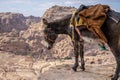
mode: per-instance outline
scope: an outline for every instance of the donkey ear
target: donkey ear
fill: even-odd
[[[44,17],[42,20],[44,24],[48,24],[48,22]]]

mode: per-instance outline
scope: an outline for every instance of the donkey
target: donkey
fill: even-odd
[[[112,80],[118,80],[119,75],[120,71],[120,22],[116,23],[115,20],[110,17],[107,17],[107,18],[104,24],[101,28],[106,37],[108,41],[108,43],[107,43],[111,50],[116,60],[116,62],[117,64],[115,73],[111,79]],[[58,20],[52,22],[48,22],[47,19],[44,18],[42,21],[43,21],[44,33],[45,40],[47,44],[48,45],[44,45],[49,49],[51,49],[55,41],[59,34],[66,34],[70,36],[72,39],[72,32],[70,26],[69,28],[70,19],[72,15],[67,15],[69,16],[64,17],[64,19]],[[78,63],[78,58],[80,54],[81,63],[81,67],[80,67],[84,72],[85,68],[84,55],[84,41],[79,41],[79,37],[76,31],[74,33],[74,42],[73,40],[74,48],[75,62],[73,67],[71,68],[75,71],[76,71],[79,64]],[[96,38],[94,34],[87,29],[82,27],[79,29],[82,34],[84,37],[88,37],[94,40]],[[120,16],[120,13],[116,12],[115,13]]]

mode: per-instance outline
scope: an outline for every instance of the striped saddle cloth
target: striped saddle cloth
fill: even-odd
[[[120,21],[120,13],[113,10],[111,10],[107,12],[108,17],[109,17],[117,23]]]

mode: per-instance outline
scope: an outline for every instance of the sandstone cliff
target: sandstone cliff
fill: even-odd
[[[23,14],[17,13],[5,12],[7,13],[0,13],[0,50],[2,51],[11,52],[15,54],[19,54],[24,55],[29,54],[29,52],[30,52],[32,48],[27,41],[29,38],[27,39],[22,36],[22,35],[26,34],[26,35],[28,34],[29,36],[29,33],[24,33],[27,32],[30,28],[32,32],[31,25],[32,25],[36,23],[40,22],[40,17],[28,16],[30,17],[25,17]],[[37,27],[39,27],[38,25]],[[35,34],[34,32],[33,34]],[[31,33],[30,35],[32,35]],[[34,31],[34,28],[33,29]]]
[[[40,21],[40,17],[36,17],[32,16],[25,17],[23,14],[17,13],[5,12],[7,13],[0,13],[0,32],[10,32],[14,29],[18,31],[25,30],[29,27],[30,24],[32,24],[36,23]]]
[[[29,25],[30,25],[40,22],[41,18],[39,17],[35,17],[31,15],[32,16],[25,17],[26,21],[26,24]]]
[[[21,30],[25,30],[29,27],[25,24],[25,18],[22,14],[14,13],[6,12],[8,13],[0,13],[0,32],[11,32],[13,28],[14,29],[15,29],[19,31]]]
[[[52,8],[47,9],[45,13],[44,13],[42,17],[48,19],[48,21],[53,21],[61,19],[68,15],[70,15],[77,9],[73,7],[67,7],[55,5],[55,6],[50,7]]]

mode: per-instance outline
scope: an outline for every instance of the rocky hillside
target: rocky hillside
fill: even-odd
[[[29,38],[27,39],[24,37],[22,36],[25,34],[27,35],[28,34],[30,33],[27,33],[27,34],[25,33],[30,29],[32,30],[31,31],[35,29],[34,28],[36,28],[36,26],[34,26],[33,27],[33,29],[30,27],[36,23],[40,22],[40,17],[36,17],[32,16],[26,17],[22,14],[18,13],[14,13],[8,12],[6,13],[0,13],[0,50],[2,51],[11,52],[15,54],[19,54],[24,55],[29,54],[29,53],[31,50],[32,49],[30,45],[29,44],[28,42],[27,44],[27,40],[29,39],[29,40],[32,40],[30,39]],[[38,27],[39,27],[38,25],[37,28]],[[34,32],[33,34],[35,34]],[[30,35],[32,35],[31,33]]]
[[[26,21],[26,24],[29,25],[34,24],[40,22],[41,18],[39,17],[35,17],[31,15],[32,16],[25,17]]]
[[[22,14],[18,13],[5,12],[7,13],[0,13],[0,32],[10,32],[14,29],[18,31],[25,30],[29,27],[30,24],[35,23],[40,21],[40,19],[41,18],[32,16],[26,17]]]
[[[47,9],[43,16],[43,18],[47,18],[49,22],[50,21],[53,21],[61,19],[68,15],[72,14],[72,13],[77,9],[73,7],[69,7],[59,6],[56,5],[52,7],[48,9]]]
[[[18,31],[27,29],[28,27],[25,22],[25,17],[21,14],[15,13],[11,13],[7,12],[9,13],[0,13],[0,32],[11,32],[13,28],[14,29],[18,30]]]

